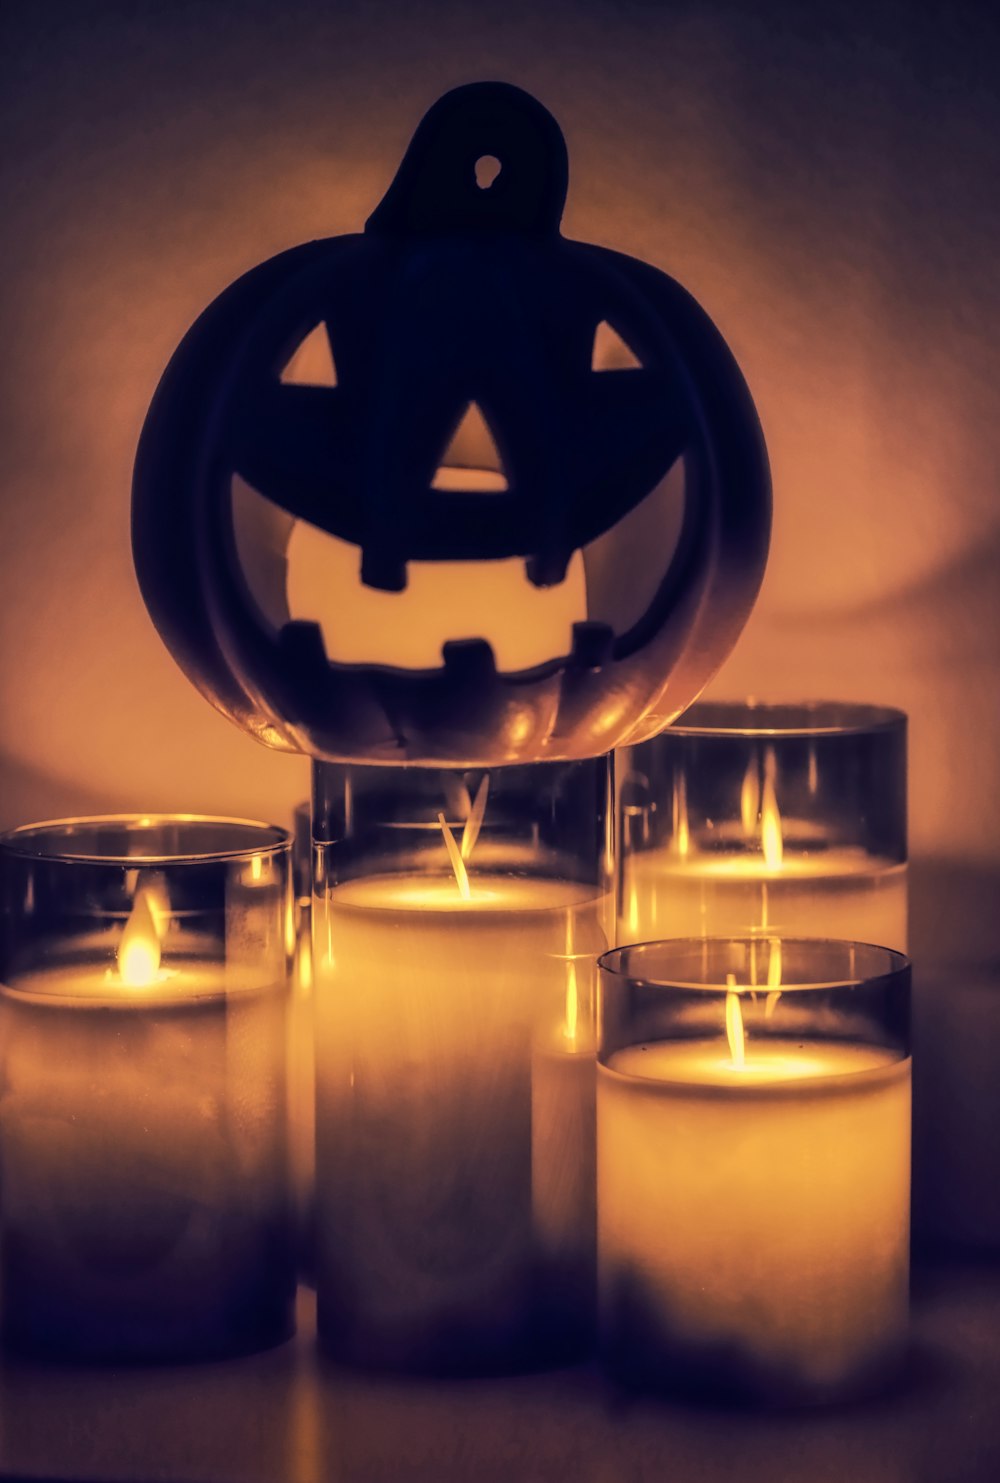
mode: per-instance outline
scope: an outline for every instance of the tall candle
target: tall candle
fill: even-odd
[[[476,873],[464,897],[452,876],[421,874],[361,878],[335,887],[316,906],[318,1292],[320,1332],[333,1351],[378,1364],[451,1368],[518,1362],[529,1356],[538,1340],[538,1266],[533,1203],[532,1144],[552,1110],[531,1071],[540,1008],[563,990],[566,940],[598,941],[604,905],[591,888],[560,880]]]

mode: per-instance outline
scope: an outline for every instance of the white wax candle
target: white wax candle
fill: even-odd
[[[285,984],[249,987],[237,972],[190,957],[174,957],[145,984],[123,985],[115,971],[92,963],[65,964],[18,978],[16,987],[0,986],[3,1076],[0,1112],[2,1159],[0,1278],[5,1335],[19,1347],[63,1353],[149,1358],[236,1350],[274,1341],[290,1332],[294,1290],[288,1198],[284,1068]]]
[[[650,849],[629,855],[624,860],[619,910],[618,941],[628,943],[675,937],[709,935],[738,936],[765,931],[784,936],[824,937],[872,943],[904,951],[907,938],[906,865],[847,847],[799,850],[786,843],[782,860],[769,864],[762,852],[693,849],[687,856]]]
[[[910,1063],[878,1048],[816,1041],[747,1044],[745,1066],[734,1066],[723,1040],[659,1043],[619,1050],[598,1071],[598,1190],[600,1298],[603,1339],[614,1367],[644,1383],[707,1386],[781,1400],[829,1398],[876,1383],[901,1355],[907,1324],[910,1116]]]
[[[607,906],[588,888],[564,881],[472,874],[470,899],[462,899],[453,877],[421,875],[367,878],[336,887],[316,909],[317,1098],[317,1289],[321,1332],[334,1350],[378,1363],[443,1367],[509,1362],[534,1341],[536,1251],[532,1183],[532,1055],[540,1009],[562,997],[566,942],[597,942]]]

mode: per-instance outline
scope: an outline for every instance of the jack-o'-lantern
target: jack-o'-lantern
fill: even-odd
[[[422,121],[392,185],[361,234],[310,243],[283,253],[241,277],[208,308],[181,343],[156,392],[140,442],[134,479],[133,542],[139,584],[158,629],[183,668],[213,703],[265,743],[333,760],[489,765],[592,755],[657,732],[695,697],[732,647],[756,596],[766,559],[771,500],[764,445],[750,395],[724,340],[692,298],[664,273],[619,253],[561,238],[559,226],[567,185],[566,147],[556,121],[532,97],[506,84],[474,84],[445,95]]]

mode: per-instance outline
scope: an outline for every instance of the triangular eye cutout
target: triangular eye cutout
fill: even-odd
[[[281,384],[332,388],[337,386],[337,375],[326,323],[320,322],[299,345],[287,363],[280,376]]]
[[[592,370],[596,372],[614,370],[642,368],[642,362],[618,332],[605,320],[601,320],[596,329],[592,357]]]
[[[473,488],[482,492],[505,492],[509,487],[495,442],[479,405],[474,401],[469,403],[443,455],[431,485],[436,490],[451,490]]]

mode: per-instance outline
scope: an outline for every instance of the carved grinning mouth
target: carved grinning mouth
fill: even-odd
[[[639,620],[653,600],[671,550],[679,538],[684,500],[681,462],[612,530],[572,556],[563,582],[542,588],[529,581],[524,558],[475,561],[410,561],[405,591],[388,593],[361,583],[359,548],[278,507],[237,476],[232,480],[232,510],[236,557],[247,590],[261,622],[275,638],[291,624],[296,632],[314,627],[328,661],[337,665],[378,666],[417,672],[442,668],[447,644],[489,651],[498,672],[514,675],[573,655],[590,666],[610,656],[612,640]]]

